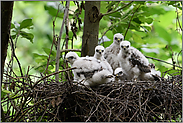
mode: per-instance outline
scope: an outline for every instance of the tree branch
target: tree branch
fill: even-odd
[[[58,72],[59,68],[59,64],[60,52],[60,42],[63,30],[65,22],[66,16],[67,16],[69,7],[70,1],[66,1],[66,8],[65,9],[64,16],[61,28],[58,39],[57,51],[56,60],[56,67],[55,71]],[[59,75],[57,74],[55,75],[56,81],[59,81]]]
[[[54,39],[56,39],[55,36],[55,22],[59,12],[59,7],[60,3],[58,6],[58,10],[55,18],[53,21],[53,40],[51,48],[48,59],[47,60],[47,65],[45,71],[45,76],[47,74],[47,70],[49,65],[50,56],[52,51],[53,45],[54,44],[56,40]]]
[[[10,39],[12,46],[12,51],[13,55],[15,58],[18,64],[20,70],[21,76],[22,78],[23,76],[23,74],[20,62],[19,61],[15,54],[15,51],[13,41],[11,36],[10,35]]]
[[[107,13],[101,15],[103,16],[111,14],[121,10],[122,9],[126,7],[132,3],[134,1],[132,1],[122,7],[114,11],[111,11]]]
[[[73,51],[77,52],[81,52],[81,49],[64,49],[59,51],[61,52],[59,53],[72,51],[73,53]]]
[[[170,64],[171,65],[182,69],[183,68],[177,65],[173,64],[172,64],[168,62],[155,58],[147,56],[144,57],[148,58],[162,62],[167,63],[165,64]]]
[[[126,31],[124,35],[124,40],[125,38],[127,33],[131,23],[133,17],[135,13],[136,11],[137,13],[138,8],[142,5],[140,4],[135,11],[134,11],[129,23],[129,24]]]

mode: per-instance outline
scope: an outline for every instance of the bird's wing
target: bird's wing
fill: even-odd
[[[137,65],[137,66],[140,70],[141,72],[145,72],[146,73],[151,72],[151,68],[150,68],[148,60],[146,58],[140,51],[133,47],[130,47],[130,56],[129,60],[132,65],[133,66]]]
[[[103,69],[100,63],[100,62],[86,58],[84,58],[76,60],[73,64],[73,67],[75,67],[78,69],[74,69],[74,71],[79,78],[82,74],[83,76],[84,74],[85,78],[91,78],[95,72],[100,71]]]

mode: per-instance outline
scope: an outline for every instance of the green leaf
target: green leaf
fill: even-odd
[[[20,29],[26,28],[29,29],[29,27],[33,25],[32,20],[33,19],[27,19],[23,20],[20,24]]]
[[[33,41],[34,35],[31,33],[29,33],[22,31],[21,30],[20,34],[22,37],[27,39],[30,40],[31,43],[33,43]]]
[[[60,18],[63,18],[64,14],[64,9],[62,8],[64,8],[62,4],[61,5],[58,1],[56,2],[47,2],[47,5],[44,5],[44,9],[47,10],[50,15],[54,17],[56,16]],[[58,5],[59,7],[59,14],[58,11]],[[58,12],[58,16],[57,14]]]
[[[134,1],[134,3],[140,4],[144,4],[146,2],[144,1]]]
[[[12,94],[12,92],[7,90],[3,90],[1,91],[7,94]]]
[[[118,18],[121,18],[121,13],[119,12],[116,12],[114,13],[108,15],[110,16]]]
[[[1,90],[1,99],[5,98],[3,97],[8,93],[6,93]]]
[[[154,26],[155,30],[159,35],[161,37],[166,41],[169,43],[172,41],[170,40],[172,40],[170,35],[165,28],[161,27],[158,23],[154,23]]]
[[[133,22],[134,21],[139,24],[141,24],[142,23],[140,19],[139,21],[139,18],[133,18]]]
[[[11,25],[11,29],[15,28],[15,26],[12,22]]]
[[[147,18],[146,21],[149,25],[150,24],[153,22],[153,19],[151,18]]]
[[[49,56],[50,53],[50,49],[48,48],[43,48],[44,52]],[[51,54],[51,55],[56,57],[56,52],[52,51]]]
[[[48,56],[40,54],[34,53],[33,54],[34,59],[35,58],[39,58],[46,59],[48,58]]]

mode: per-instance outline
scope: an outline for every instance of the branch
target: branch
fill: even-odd
[[[155,58],[147,56],[144,57],[148,58],[162,62],[167,63],[165,64],[170,64],[171,65],[182,69],[183,68],[177,65],[173,64],[172,64],[168,62]]]
[[[132,3],[134,1],[132,1],[122,7],[114,11],[111,11],[107,13],[101,15],[103,16],[111,14],[121,10],[122,9],[126,7]]]
[[[36,82],[32,87],[32,89],[41,81],[46,78],[59,73],[62,72],[68,71],[74,69],[76,69],[76,67],[72,68],[70,68],[59,71],[53,73],[46,76],[45,76]]]
[[[63,30],[65,22],[66,16],[67,16],[69,7],[70,1],[66,1],[66,6],[64,14],[64,18],[63,19],[61,28],[58,39],[57,51],[56,60],[56,67],[55,71],[58,72],[59,68],[59,64],[60,52],[60,42]],[[56,79],[57,82],[59,80],[59,76],[57,73],[55,77]]]
[[[127,33],[131,23],[133,17],[135,13],[141,5],[142,4],[140,4],[135,11],[134,11],[129,23],[128,27],[124,35],[124,40],[125,38]]]
[[[55,18],[53,21],[53,40],[51,48],[48,59],[47,60],[47,65],[45,71],[45,76],[47,74],[47,70],[49,65],[50,56],[52,51],[53,45],[55,42],[55,22],[59,12],[59,7],[60,3],[58,6],[58,10]]]
[[[43,99],[37,102],[33,105],[31,106],[24,112],[22,114],[15,122],[18,122],[30,109],[34,107],[38,104],[49,99],[55,98],[59,96],[61,96],[63,95],[58,95],[58,96],[50,97]]]
[[[81,49],[64,49],[59,51],[61,52],[59,53],[71,51],[73,52],[73,51],[77,52],[81,52]]]
[[[23,76],[23,74],[20,62],[19,61],[15,54],[14,46],[12,37],[10,35],[10,39],[12,46],[13,56],[14,56],[18,64],[20,71],[22,78]]]
[[[177,6],[176,7],[177,19],[179,26],[182,32],[182,29],[179,19],[178,13]],[[175,3],[176,5],[176,0]]]

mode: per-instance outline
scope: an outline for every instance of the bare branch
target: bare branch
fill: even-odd
[[[145,56],[145,57],[155,60],[163,62],[167,64],[170,64],[171,65],[182,69],[182,67],[174,64],[172,64],[168,62],[155,58],[147,56]]]
[[[66,1],[66,8],[65,9],[64,16],[61,28],[60,33],[58,39],[57,51],[56,60],[56,67],[55,71],[57,72],[59,69],[59,65],[60,51],[60,42],[63,30],[65,22],[66,16],[68,15],[68,11],[70,3],[70,1]],[[59,81],[59,75],[57,74],[55,75],[56,81]]]
[[[136,11],[137,13],[138,8],[142,5],[140,4],[135,11],[134,11],[132,16],[129,22],[129,24],[126,31],[124,35],[124,39],[125,38],[129,28],[133,17],[135,13]]]
[[[103,16],[111,14],[121,10],[122,9],[123,9],[132,3],[134,1],[132,1],[122,7],[114,11],[111,11],[107,13],[101,15]]]

